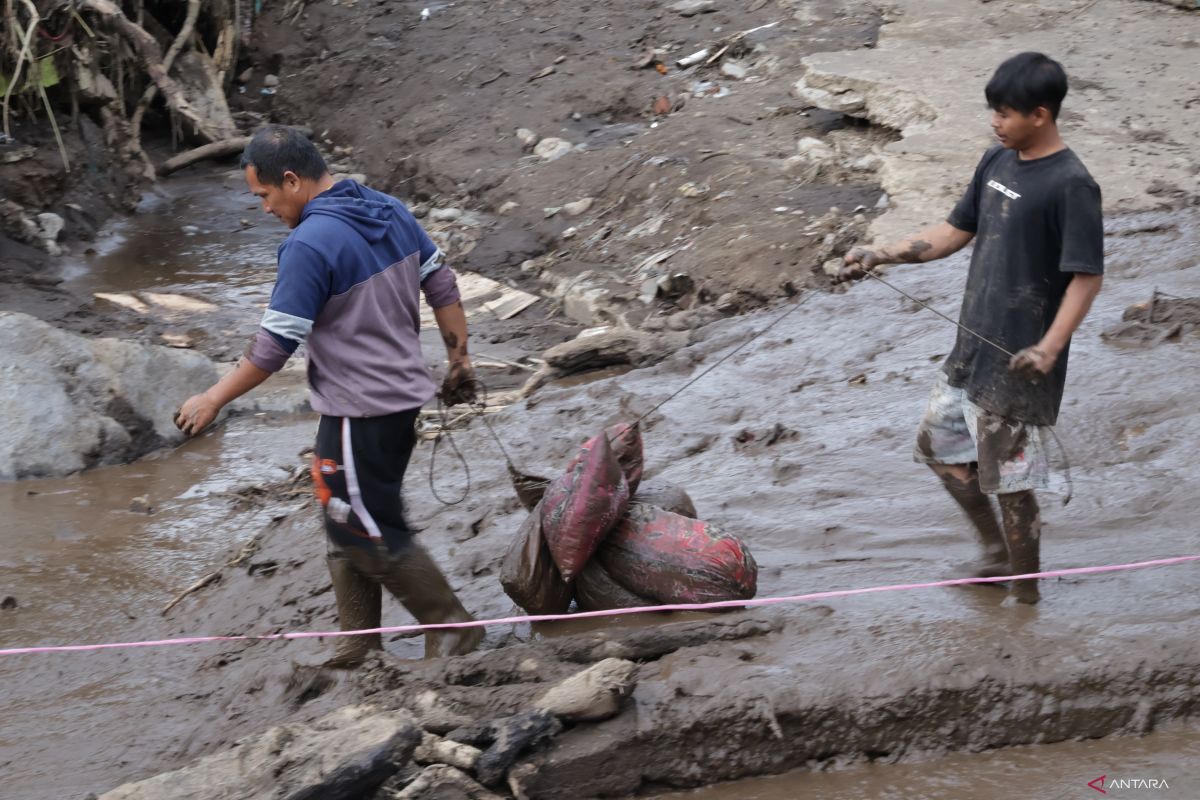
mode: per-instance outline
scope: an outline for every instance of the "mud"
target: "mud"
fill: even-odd
[[[422,664],[420,636],[386,637],[386,653],[350,675],[316,670],[335,644],[313,640],[9,658],[0,663],[6,718],[0,756],[6,795],[34,799],[81,795],[170,769],[282,720],[308,721],[360,699],[415,710],[433,690],[459,719],[440,731],[528,711],[550,686],[607,657],[639,661],[636,688],[613,720],[571,727],[523,762],[530,797],[630,796],[802,768],[805,795],[887,797],[896,784],[929,796],[1004,796],[1005,778],[1047,797],[1054,772],[1079,764],[1073,787],[1112,769],[1177,769],[1181,780],[1200,771],[1194,731],[1155,730],[1198,714],[1199,635],[1192,566],[1044,581],[1038,606],[1002,607],[1003,594],[985,587],[876,595],[748,614],[647,616],[490,628],[480,654]],[[783,100],[801,54],[871,40],[881,16],[866,4],[806,4],[809,20],[765,31],[761,40],[786,79],[736,83],[727,97],[690,97],[664,120],[643,113],[662,91],[677,106],[682,76],[623,69],[631,50],[670,40],[684,54],[728,32],[774,21],[775,6],[682,19],[654,6],[613,8],[501,3],[474,17],[457,6],[421,24],[410,7],[312,4],[297,29],[270,16],[261,29],[263,59],[246,93],[254,98],[266,67],[282,75],[272,114],[303,116],[328,108],[331,141],[346,141],[374,184],[441,207],[462,198],[499,218],[473,244],[500,278],[528,281],[518,258],[624,273],[677,240],[692,245],[668,257],[703,290],[743,295],[729,310],[794,293],[829,237],[853,236],[845,220],[798,235],[797,215],[764,213],[777,204],[817,217],[835,200],[846,213],[879,197],[872,177],[796,186],[781,170],[797,135],[882,136]],[[645,423],[646,476],[686,487],[711,522],[744,535],[758,560],[760,596],[957,577],[978,551],[968,524],[926,468],[910,461],[912,439],[937,363],[953,345],[954,329],[873,282],[818,297]],[[166,457],[62,480],[0,485],[4,576],[0,645],[337,628],[319,520],[291,480],[315,423],[268,410],[303,408],[292,388],[253,399],[228,424]],[[1064,471],[1042,496],[1041,564],[1054,569],[1200,552],[1192,442],[1200,431],[1190,385],[1200,362],[1193,334],[1138,348],[1101,337],[1155,290],[1176,298],[1200,297],[1200,226],[1186,209],[1110,216],[1107,285],[1076,339],[1060,430],[1076,499],[1063,509]],[[185,336],[199,349],[226,355],[256,325],[280,231],[230,218],[229,204],[197,190],[213,173],[193,172],[161,188],[136,222],[103,238],[65,278],[82,295],[147,291],[208,299],[217,309],[149,306],[150,314],[85,309],[84,319],[143,337]],[[580,443],[606,425],[642,413],[773,319],[774,310],[710,324],[657,366],[559,383],[491,419],[522,473],[553,476]],[[460,506],[439,506],[428,486],[431,447],[418,447],[406,491],[412,522],[471,613],[496,618],[514,611],[498,585],[498,562],[525,516],[496,444],[478,423],[454,435],[471,466],[471,492]],[[967,255],[940,264],[894,269],[891,280],[949,314],[959,307]],[[569,337],[578,327],[536,310],[479,332],[518,356]],[[557,162],[535,163],[509,135],[524,124],[586,144]],[[561,239],[569,220],[543,211],[586,195],[603,198],[579,237]],[[671,213],[646,237],[591,236],[655,221],[663,207]],[[438,487],[466,485],[459,464],[438,459]],[[674,195],[683,183],[710,183],[711,203]],[[512,46],[491,55],[498,24],[512,29]],[[389,600],[383,625],[412,622]],[[561,53],[568,58],[548,77],[528,81]],[[214,575],[162,617],[169,599]],[[444,344],[430,331],[427,354],[440,362]],[[131,513],[131,500],[146,496],[155,513]],[[750,798],[757,784],[718,790]],[[965,782],[977,764],[984,790]],[[1148,738],[1069,742],[1118,734]],[[858,770],[811,774],[853,763]]]

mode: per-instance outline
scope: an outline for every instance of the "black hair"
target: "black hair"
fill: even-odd
[[[314,144],[298,129],[280,125],[268,125],[257,131],[243,151],[240,162],[242,169],[254,165],[259,181],[265,185],[278,186],[282,184],[285,171],[290,171],[302,178],[318,180],[328,172],[326,163]]]
[[[985,88],[985,93],[989,107],[994,110],[1008,108],[1024,114],[1031,114],[1039,107],[1046,107],[1054,120],[1057,120],[1062,103],[1068,91],[1067,76],[1061,64],[1039,52],[1024,52],[1008,59],[998,67]]]

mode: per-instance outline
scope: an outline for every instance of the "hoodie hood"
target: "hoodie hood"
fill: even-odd
[[[344,179],[306,204],[301,215],[301,223],[312,215],[321,215],[335,218],[349,225],[370,243],[375,243],[382,239],[396,218],[395,201],[388,196],[368,188],[350,179]]]

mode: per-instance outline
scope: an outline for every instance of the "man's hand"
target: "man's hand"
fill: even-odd
[[[474,369],[469,360],[464,359],[450,362],[442,386],[440,394],[443,403],[448,406],[460,404],[473,404],[478,402]]]
[[[187,400],[175,414],[174,423],[182,432],[189,436],[194,436],[206,428],[214,421],[221,410],[222,406],[211,399],[207,392],[195,395]]]
[[[1053,353],[1040,345],[1025,348],[1016,353],[1010,360],[1009,369],[1030,381],[1035,381],[1047,375],[1053,368],[1057,360],[1057,353]]]
[[[835,282],[840,283],[863,277],[869,271],[883,262],[882,256],[878,251],[862,247],[856,247],[846,253],[843,259],[844,265],[835,277]]]

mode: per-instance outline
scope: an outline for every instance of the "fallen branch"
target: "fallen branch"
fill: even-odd
[[[181,601],[191,594],[203,588],[216,581],[221,576],[221,571],[219,570],[205,576],[178,594],[162,609],[161,614],[165,615]]]
[[[192,36],[201,8],[201,0],[189,0],[187,16],[178,34],[162,60],[163,70],[169,73],[179,53]],[[140,140],[141,123],[145,113],[153,101],[158,91],[157,84],[151,83],[146,88],[135,109],[130,121],[132,132],[136,140]]]
[[[174,156],[161,164],[156,171],[159,177],[165,177],[186,167],[204,160],[222,158],[241,153],[250,142],[251,136],[241,136],[207,144]]]

